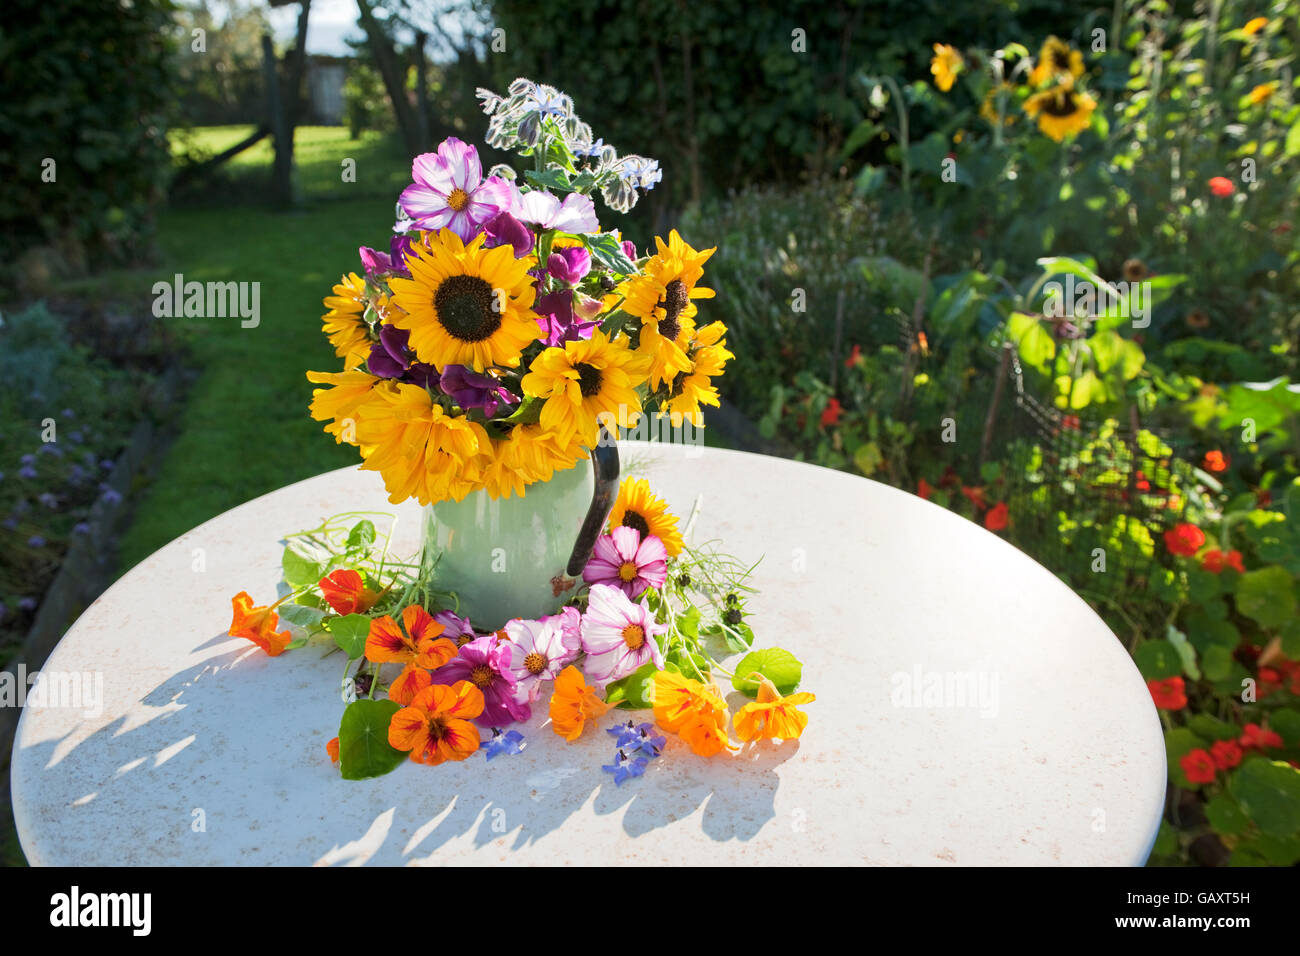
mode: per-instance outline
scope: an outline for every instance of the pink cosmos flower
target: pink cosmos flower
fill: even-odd
[[[494,727],[528,720],[532,714],[528,702],[516,699],[517,683],[510,666],[513,654],[512,645],[492,635],[479,638],[461,647],[457,656],[432,672],[432,682],[436,684],[453,685],[462,680],[470,681],[483,693],[485,708],[475,722],[484,727]]]
[[[590,584],[602,583],[617,586],[629,599],[635,599],[649,587],[658,588],[664,584],[666,577],[666,548],[658,536],[650,535],[642,542],[638,529],[619,525],[611,534],[603,535],[596,541],[592,557],[583,571],[583,579]]]
[[[468,619],[462,618],[449,609],[439,612],[433,616],[435,621],[444,626],[444,631],[440,636],[447,638],[462,646],[482,636],[474,630]]]
[[[600,231],[593,200],[588,196],[578,193],[569,193],[563,201],[548,191],[535,189],[526,193],[516,194],[516,207],[510,210],[522,222],[535,224],[544,229],[553,229],[573,233],[592,233]]]
[[[667,625],[658,624],[645,602],[633,603],[620,589],[603,584],[595,584],[590,588],[588,609],[582,619],[582,645],[587,655],[584,665],[585,677],[600,687],[631,674],[650,661],[662,670],[663,658],[656,637],[667,631]]]
[[[563,668],[574,661],[581,650],[580,627],[580,614],[575,608],[566,607],[559,614],[547,616],[537,620],[513,619],[504,626],[512,645],[510,668],[517,682],[516,698],[531,704],[536,701],[541,692],[542,682],[554,680]]]
[[[427,230],[449,228],[467,243],[474,238],[485,224],[510,207],[512,200],[509,183],[498,177],[482,178],[482,171],[476,148],[450,136],[440,144],[436,153],[425,153],[415,158],[412,167],[413,184],[404,190],[398,203],[411,219],[409,227]]]

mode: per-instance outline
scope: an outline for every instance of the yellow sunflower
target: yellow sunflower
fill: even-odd
[[[375,392],[375,399],[364,406],[359,417],[357,433],[365,460],[361,468],[381,472],[391,502],[397,503],[413,496],[423,505],[447,499],[460,500],[481,486],[481,466],[490,454],[489,439],[483,426],[466,418],[447,415],[422,386],[397,382],[392,388]]]
[[[598,414],[607,413],[614,422],[633,424],[640,410],[640,400],[634,388],[645,380],[646,370],[643,358],[630,350],[624,340],[611,341],[598,328],[589,340],[573,341],[546,349],[533,359],[529,371],[520,382],[525,395],[545,399],[539,423],[564,443],[575,437],[591,448],[595,444],[599,431]]]
[[[1058,81],[1067,87],[1071,87],[1074,80],[1081,76],[1085,70],[1081,51],[1071,49],[1066,43],[1054,36],[1050,36],[1041,47],[1037,63],[1030,74],[1030,84],[1035,87],[1050,81]]]
[[[354,273],[350,273],[333,286],[333,295],[323,299],[323,304],[328,311],[322,317],[323,329],[338,357],[344,359],[344,370],[356,368],[366,360],[372,345],[369,326],[364,317],[366,305],[365,280]]]
[[[704,425],[700,404],[719,406],[719,393],[710,380],[723,374],[725,363],[735,356],[725,348],[726,326],[720,322],[714,322],[700,331],[691,354],[691,369],[672,383],[668,399],[661,405],[661,411],[670,414],[673,427],[680,427],[684,419],[689,419],[696,428]]]
[[[483,250],[484,235],[477,236],[467,245],[447,228],[434,233],[426,233],[407,258],[412,278],[390,278],[395,304],[406,313],[393,316],[391,324],[410,331],[410,345],[420,361],[441,369],[450,364],[465,365],[480,373],[492,365],[517,367],[523,348],[539,336],[538,318],[531,310],[536,294],[528,270],[534,263],[533,257],[516,259],[509,244]]]
[[[356,368],[338,373],[307,372],[307,379],[316,384],[330,385],[328,389],[314,389],[309,411],[315,420],[329,422],[324,429],[327,433],[334,435],[337,443],[358,444],[356,437],[356,426],[362,408],[375,398],[376,389],[389,387],[382,380]]]
[[[694,332],[697,309],[691,300],[714,297],[714,290],[696,286],[703,274],[703,263],[716,251],[716,247],[699,252],[682,240],[676,230],[672,230],[667,244],[656,236],[657,253],[646,261],[642,273],[627,280],[622,290],[624,295],[623,310],[642,321],[638,351],[648,361],[647,374],[653,389],[670,380],[690,366],[685,350]]]
[[[1064,85],[1030,96],[1024,103],[1025,112],[1031,117],[1037,119],[1040,130],[1056,142],[1061,142],[1065,137],[1088,128],[1096,103],[1087,93],[1076,91]]]
[[[581,440],[576,433],[565,442],[539,424],[516,426],[512,433],[519,441],[519,458],[526,472],[530,475],[529,482],[540,481],[549,481],[556,471],[563,471],[572,468],[586,453]]]
[[[935,43],[933,47],[934,55],[932,59],[930,68],[935,80],[935,84],[941,91],[946,92],[950,91],[955,81],[957,75],[961,72],[964,62],[960,53],[951,45]]]
[[[1004,82],[996,86],[991,87],[981,103],[978,114],[991,125],[996,127],[999,122],[999,96],[1001,96],[1001,107],[1003,111],[1000,120],[1004,127],[1010,126],[1015,120],[1014,114],[1010,113],[1008,108],[1011,103],[1015,87],[1011,83]]]
[[[677,526],[678,518],[668,512],[666,503],[652,494],[647,480],[627,478],[621,482],[618,496],[609,518],[609,528],[627,526],[637,530],[643,539],[649,535],[656,535],[663,543],[669,556],[679,555],[683,546],[682,536]]]

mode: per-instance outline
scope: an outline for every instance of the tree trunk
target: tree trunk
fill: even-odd
[[[263,65],[267,99],[268,124],[272,132],[274,148],[274,158],[272,170],[271,193],[272,202],[285,207],[292,203],[292,134],[286,120],[279,82],[277,63],[270,36],[265,33],[262,37]]]
[[[393,107],[396,122],[409,154],[414,155],[422,151],[422,145],[419,138],[418,121],[406,96],[404,77],[396,54],[375,17],[368,0],[357,0],[361,26],[366,33],[369,45]]]

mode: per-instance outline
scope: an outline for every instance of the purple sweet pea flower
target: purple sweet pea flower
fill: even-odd
[[[495,415],[499,407],[513,405],[519,402],[519,398],[502,385],[493,377],[476,373],[460,365],[446,365],[438,382],[443,392],[451,396],[462,409],[482,408],[485,415],[490,418]]]
[[[476,148],[450,136],[438,147],[437,152],[421,154],[413,160],[412,173],[414,183],[403,191],[399,200],[402,210],[410,216],[416,228],[430,230],[449,228],[467,243],[475,237],[485,223],[510,206],[511,198],[507,181],[496,176],[484,179]]]
[[[507,244],[512,246],[516,258],[523,258],[532,252],[535,240],[533,234],[527,227],[508,211],[502,211],[483,227],[487,238],[485,245],[489,248]]]
[[[621,248],[625,255],[631,260],[635,261],[637,257],[635,244],[628,240],[623,240],[621,244]]]
[[[549,346],[562,346],[564,342],[590,339],[599,322],[582,322],[575,319],[573,304],[573,294],[569,291],[565,290],[541,296],[534,305],[534,311],[538,314],[541,331],[538,338]]]
[[[528,720],[531,716],[531,708],[528,703],[517,700],[517,682],[510,668],[512,648],[508,642],[500,642],[494,634],[476,639],[460,648],[459,655],[432,673],[432,682],[450,686],[462,680],[470,681],[483,692],[485,708],[475,722],[484,727],[495,727]]]
[[[379,333],[380,341],[373,344],[367,359],[367,368],[370,373],[386,379],[393,379],[422,386],[436,393],[438,389],[438,374],[432,365],[416,362],[408,346],[410,331],[386,324],[381,326]]]
[[[531,190],[521,196],[515,215],[522,221],[538,225],[545,229],[553,229],[573,233],[592,233],[600,230],[595,211],[594,203],[590,197],[580,193],[571,193],[562,201],[547,190]]]
[[[359,248],[359,254],[367,277],[371,278],[384,275],[394,275],[408,278],[410,274],[404,258],[411,248],[411,239],[404,235],[394,235],[390,240],[390,251],[386,253],[364,246]]]
[[[547,261],[547,269],[551,276],[570,286],[577,285],[590,272],[591,256],[588,250],[579,246],[560,247],[551,253]]]

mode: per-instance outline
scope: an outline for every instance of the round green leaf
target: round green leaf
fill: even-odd
[[[401,709],[396,702],[389,700],[358,699],[350,704],[344,712],[339,729],[339,753],[342,776],[346,779],[362,779],[384,775],[394,769],[407,759],[408,754],[392,747],[388,741],[388,729],[392,716]]]
[[[1263,833],[1278,836],[1291,836],[1300,832],[1300,772],[1285,762],[1254,758],[1242,765],[1230,779],[1229,788],[1242,808]]]
[[[769,679],[783,695],[791,693],[797,688],[802,676],[802,664],[793,654],[781,648],[767,648],[747,654],[735,668],[732,684],[735,689],[752,697],[757,695],[758,681],[746,679],[755,672]]]
[[[356,659],[363,655],[370,628],[371,618],[362,614],[351,614],[330,620],[327,626],[330,633],[340,648],[348,655],[349,659]]]
[[[1182,662],[1176,647],[1167,640],[1155,640],[1146,642],[1139,646],[1134,653],[1134,660],[1143,678],[1149,681],[1177,676],[1182,674]]]
[[[1282,567],[1272,566],[1248,572],[1239,577],[1236,590],[1236,602],[1239,610],[1266,628],[1278,627],[1289,622],[1297,616],[1293,576]]]

